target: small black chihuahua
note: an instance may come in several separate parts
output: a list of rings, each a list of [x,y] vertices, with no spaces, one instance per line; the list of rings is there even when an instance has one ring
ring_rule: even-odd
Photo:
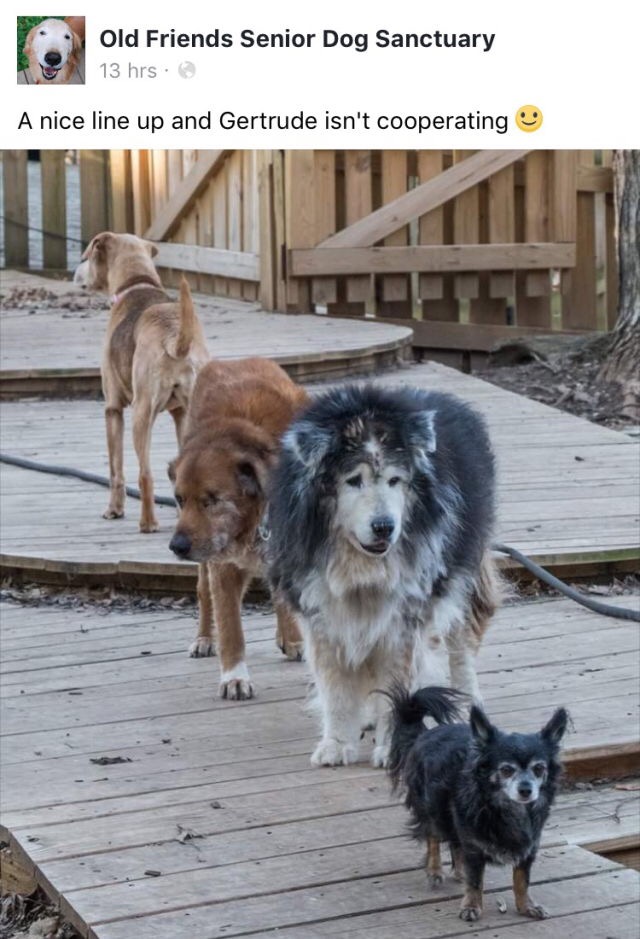
[[[481,708],[472,705],[469,724],[457,723],[464,695],[449,688],[428,687],[411,694],[397,685],[389,693],[392,703],[391,727],[392,731],[389,771],[395,789],[406,789],[405,804],[412,814],[411,829],[414,838],[427,844],[426,870],[431,886],[443,883],[440,843],[449,842],[454,875],[466,884],[459,917],[469,922],[479,919],[482,913],[484,868],[487,862],[512,864],[514,896],[518,913],[540,920],[548,915],[543,907],[532,902],[528,890],[531,869],[554,797],[561,768],[558,748],[567,725],[568,713],[560,707],[538,734],[503,733],[492,725]],[[428,730],[422,719],[431,716],[439,725]]]

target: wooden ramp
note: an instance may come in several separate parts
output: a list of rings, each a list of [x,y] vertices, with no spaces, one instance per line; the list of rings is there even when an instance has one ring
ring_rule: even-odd
[[[498,458],[499,480],[499,511],[498,538],[559,571],[588,573],[637,567],[640,506],[640,466],[638,441],[436,364],[407,367],[374,380],[389,387],[405,382],[422,387],[444,389],[464,397],[486,416]],[[162,530],[152,535],[138,534],[139,503],[129,500],[124,520],[106,521],[100,517],[107,503],[107,490],[77,481],[2,465],[2,569],[35,581],[106,583],[167,591],[194,589],[195,565],[177,563],[168,549],[175,516],[173,508],[157,507]],[[15,401],[3,405],[3,450],[22,457],[107,474],[102,405],[96,401],[53,401]],[[164,413],[156,423],[151,454],[158,493],[171,495],[165,467],[177,452],[172,422]],[[137,468],[128,430],[125,439],[125,475],[130,482],[137,480]]]
[[[560,797],[545,832],[543,849],[534,871],[535,898],[549,908],[554,918],[537,924],[515,916],[506,868],[489,871],[484,921],[469,928],[457,918],[461,887],[450,879],[437,891],[427,890],[419,849],[404,836],[405,810],[391,798],[385,775],[364,762],[350,768],[312,769],[308,762],[316,732],[315,718],[303,708],[307,690],[306,664],[284,662],[274,646],[274,617],[258,609],[245,615],[249,661],[259,694],[252,702],[232,703],[216,699],[217,660],[189,660],[185,651],[194,627],[191,617],[174,611],[125,613],[96,608],[21,607],[10,602],[3,606],[2,755],[3,836],[83,935],[95,939],[190,939],[281,935],[291,939],[334,936],[344,939],[433,938],[465,935],[535,939],[631,939],[636,937],[640,876],[584,849],[638,845],[640,793],[636,784],[566,793]],[[522,730],[539,728],[558,704],[570,706],[574,727],[566,740],[569,767],[600,746],[635,747],[638,727],[638,626],[596,616],[563,599],[508,606],[499,613],[480,653],[479,672],[488,711],[500,726]],[[599,775],[607,775],[606,757],[601,749]],[[637,597],[616,601],[629,607]]]
[[[94,294],[88,295],[68,282],[11,271],[2,272],[3,311],[1,324],[2,358],[0,373],[0,392],[1,396],[97,394],[100,390],[100,363],[103,337],[108,317],[108,300]],[[263,312],[255,302],[193,294],[211,354],[224,360],[259,354],[274,359],[300,380],[331,379],[372,371],[394,365],[409,353],[412,334],[411,329],[381,323],[331,319],[315,315],[287,315]]]

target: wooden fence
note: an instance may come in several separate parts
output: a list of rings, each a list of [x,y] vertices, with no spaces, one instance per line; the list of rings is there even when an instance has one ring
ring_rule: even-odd
[[[221,150],[141,151],[80,151],[81,238],[86,243],[98,230],[132,231],[160,243],[159,265],[170,284],[178,271],[186,270],[195,290],[260,301],[265,308],[297,312],[317,309],[335,315],[379,317],[412,325],[419,345],[488,346],[503,333],[545,329],[586,330],[610,328],[615,318],[617,278],[615,257],[611,159],[609,151],[225,151]],[[66,268],[64,151],[41,151],[43,266]],[[4,168],[6,264],[28,267],[26,151],[5,151]]]
[[[608,328],[615,320],[617,292],[610,152],[578,151],[345,151],[287,151],[284,155],[285,240],[287,248],[284,290],[287,307],[300,310],[321,304],[337,315],[369,315],[411,322],[418,338],[435,334],[429,324],[437,322],[443,337],[461,336],[461,325],[482,327],[464,333],[494,337],[506,328],[584,330]]]

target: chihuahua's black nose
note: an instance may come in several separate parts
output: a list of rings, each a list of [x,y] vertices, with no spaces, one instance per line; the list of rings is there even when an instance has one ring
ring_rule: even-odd
[[[44,57],[46,62],[49,66],[54,67],[60,64],[62,58],[60,53],[56,52],[47,52]]]
[[[532,794],[532,788],[530,784],[525,782],[521,782],[518,787],[518,793],[521,798],[526,799],[530,798]]]
[[[192,545],[188,536],[181,532],[176,532],[171,539],[169,546],[170,550],[180,558],[186,558],[190,553]]]
[[[395,525],[393,519],[387,516],[382,516],[373,519],[371,526],[373,533],[379,538],[387,540],[392,535]]]

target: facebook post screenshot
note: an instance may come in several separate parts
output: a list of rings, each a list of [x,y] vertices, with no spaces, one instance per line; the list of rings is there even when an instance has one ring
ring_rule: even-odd
[[[4,0],[1,37],[0,333],[0,939],[454,939],[485,934],[492,939],[638,939],[640,872],[640,138],[638,129],[637,20],[629,3],[383,2],[207,4],[77,3],[65,15]]]

